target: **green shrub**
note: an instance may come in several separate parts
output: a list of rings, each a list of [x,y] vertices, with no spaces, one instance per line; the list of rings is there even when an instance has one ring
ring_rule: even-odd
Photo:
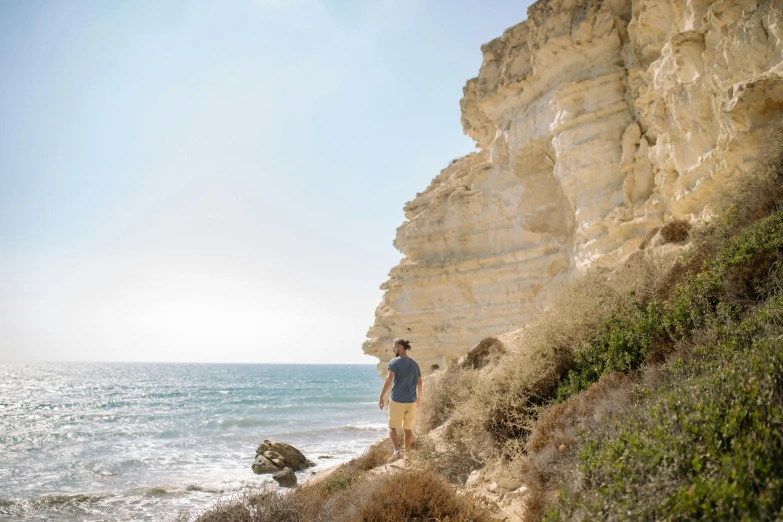
[[[548,520],[592,519],[667,520],[771,520],[783,514],[783,333],[783,298],[776,297],[741,323],[713,327],[720,341],[716,345],[700,347],[689,361],[677,360],[667,365],[668,383],[661,387],[641,394],[637,408],[602,427],[582,434],[580,461],[581,479],[573,481],[547,516]]]
[[[349,473],[343,470],[337,470],[328,477],[320,487],[322,494],[326,496],[334,494],[343,491],[348,488],[353,481],[355,475],[353,473]]]
[[[669,300],[661,304],[653,297],[644,309],[640,305],[614,314],[590,334],[581,349],[575,351],[570,368],[557,388],[556,397],[560,401],[589,387],[603,375],[616,371],[627,372],[636,370],[653,355],[659,361],[676,342],[689,338],[695,330],[709,326],[710,321],[737,320],[745,310],[755,305],[779,286],[783,245],[783,212],[778,212],[749,227],[733,238],[719,238],[715,256],[702,265],[702,270],[675,287]]]
[[[589,387],[604,375],[614,372],[628,372],[637,370],[650,355],[656,347],[665,344],[667,340],[662,322],[663,310],[661,306],[656,300],[651,300],[644,309],[638,307],[627,311],[621,315],[614,315],[602,324],[592,335],[587,348],[574,353],[572,365],[556,390],[556,397],[559,402]]]

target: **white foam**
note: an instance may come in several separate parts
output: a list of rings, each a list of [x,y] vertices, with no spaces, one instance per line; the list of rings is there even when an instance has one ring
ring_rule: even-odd
[[[348,424],[343,427],[362,430],[383,430],[387,429],[388,425],[384,423],[360,423],[356,424]]]

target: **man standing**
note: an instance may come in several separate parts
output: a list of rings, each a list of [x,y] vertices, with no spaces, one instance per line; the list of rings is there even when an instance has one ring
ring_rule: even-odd
[[[393,342],[392,350],[395,356],[390,362],[388,368],[388,374],[384,382],[379,399],[379,406],[382,410],[384,406],[384,396],[391,385],[391,395],[388,414],[389,435],[394,449],[393,455],[389,458],[388,462],[397,461],[400,457],[397,429],[402,427],[404,431],[405,453],[406,460],[411,447],[412,437],[412,430],[414,426],[416,409],[421,404],[422,388],[422,381],[421,374],[418,364],[406,354],[411,349],[409,341],[397,338]]]

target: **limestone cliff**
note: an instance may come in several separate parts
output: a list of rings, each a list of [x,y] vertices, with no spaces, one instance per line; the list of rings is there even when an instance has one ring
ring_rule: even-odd
[[[751,0],[540,0],[528,9],[528,19],[482,47],[483,61],[478,77],[468,81],[461,101],[463,130],[477,142],[477,151],[457,160],[439,174],[426,189],[405,205],[406,222],[398,228],[395,245],[405,256],[381,288],[386,291],[363,348],[366,353],[379,357],[384,369],[393,337],[410,338],[415,350],[413,354],[426,374],[465,353],[481,339],[519,328],[549,301],[561,282],[590,264],[612,265],[633,252],[649,230],[677,217],[693,221],[708,218],[718,191],[733,174],[752,166],[763,128],[783,110],[783,2]]]

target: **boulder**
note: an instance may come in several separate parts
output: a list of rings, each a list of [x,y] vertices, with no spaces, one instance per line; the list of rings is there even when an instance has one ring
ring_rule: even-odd
[[[297,478],[293,470],[286,466],[283,470],[273,474],[272,477],[278,484],[281,487],[293,487],[297,485]]]
[[[280,469],[288,467],[294,471],[298,471],[306,468],[315,466],[315,464],[304,456],[298,449],[286,443],[268,440],[266,440],[258,448],[256,452],[257,457],[262,457],[276,465]]]
[[[262,455],[258,455],[253,463],[251,467],[254,473],[259,474],[272,473],[276,472],[281,469],[271,461]]]
[[[280,454],[274,451],[268,450],[269,451],[264,451],[263,454],[267,459],[272,460],[276,459],[280,460],[284,460],[284,457]]]
[[[262,455],[272,462],[280,469],[286,467],[286,462],[284,457],[278,453],[274,451],[264,451]]]

